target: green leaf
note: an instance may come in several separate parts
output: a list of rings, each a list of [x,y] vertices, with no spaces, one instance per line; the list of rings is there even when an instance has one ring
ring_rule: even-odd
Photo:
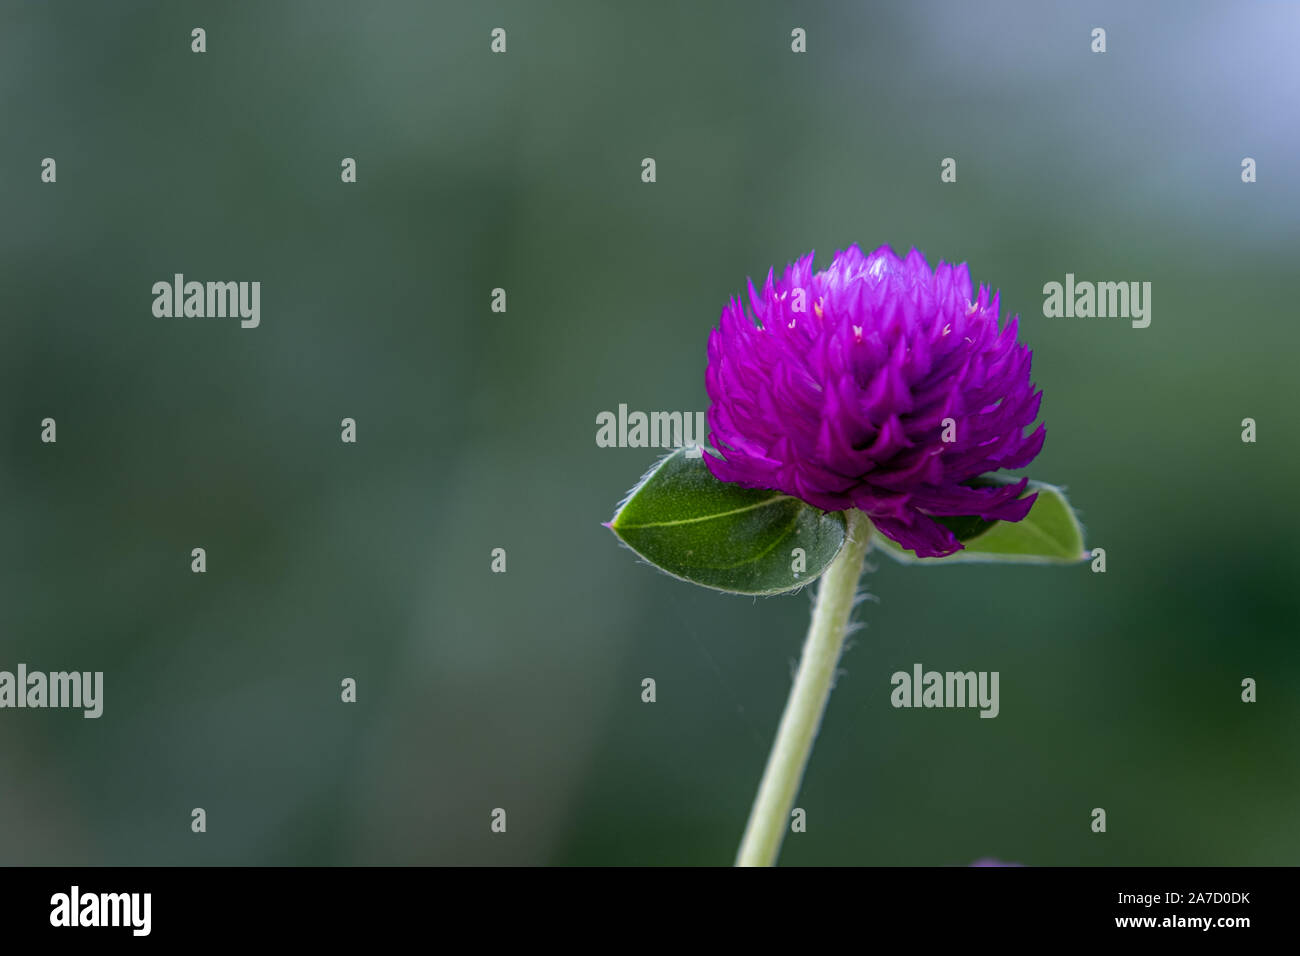
[[[800,500],[774,491],[749,489],[714,479],[702,457],[687,457],[685,448],[676,450],[656,464],[626,498],[608,527],[640,557],[676,578],[728,593],[768,595],[794,590],[816,579],[840,550],[847,532],[843,514],[824,512]],[[803,549],[802,565],[794,549]]]
[[[1019,522],[986,521],[976,516],[935,518],[953,532],[964,545],[964,549],[948,556],[936,558],[922,558],[878,533],[872,537],[874,546],[899,562],[907,564],[1010,563],[1031,564],[1073,564],[1087,559],[1090,555],[1085,551],[1081,526],[1062,489],[1040,482],[1030,481],[1022,498],[1037,492],[1038,496],[1028,515]],[[1019,479],[990,475],[971,483],[978,486],[1015,484]]]

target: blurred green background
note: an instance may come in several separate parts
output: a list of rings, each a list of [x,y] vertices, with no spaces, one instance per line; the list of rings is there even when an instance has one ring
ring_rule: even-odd
[[[706,338],[728,296],[814,247],[819,267],[852,241],[966,263],[1023,321],[1049,436],[1031,476],[1067,486],[1109,568],[909,568],[882,559],[800,795],[809,829],[785,841],[784,864],[964,865],[984,855],[1031,864],[1294,864],[1300,860],[1296,448],[1297,70],[1292,51],[1300,10],[1289,4],[983,4],[575,3],[5,3],[0,8],[0,315],[0,521],[0,668],[104,670],[105,713],[0,710],[0,862],[11,864],[728,864],[733,857],[807,626],[808,595],[759,600],[711,594],[644,567],[600,525],[657,452],[595,447],[595,415],[603,409],[703,410]],[[889,674],[919,661],[927,668],[1000,671],[1002,712],[891,709]],[[178,271],[195,280],[261,280],[262,324],[153,318],[151,286]],[[1152,323],[1042,317],[1043,283],[1077,279],[1152,282]],[[190,573],[190,548],[207,548],[208,573]],[[357,158],[358,183],[340,183],[341,158]],[[358,703],[339,702],[341,678],[358,680]],[[342,417],[357,419],[358,444],[340,443]],[[939,182],[941,158],[957,159],[958,183]],[[507,574],[489,572],[493,547],[508,549]],[[1244,676],[1258,680],[1258,704],[1239,701]],[[1258,160],[1258,183],[1240,182],[1242,157]],[[1107,809],[1108,833],[1090,832],[1091,808]],[[58,420],[58,444],[40,443],[44,417]],[[1094,26],[1108,30],[1108,53],[1089,51]],[[508,313],[489,311],[494,286],[508,290]],[[207,29],[207,54],[189,52],[194,26]],[[505,56],[488,50],[496,26],[509,31]],[[208,833],[190,832],[191,808],[207,810]],[[45,156],[57,159],[57,184],[39,182]],[[1239,440],[1245,416],[1258,420],[1258,443]],[[792,28],[807,30],[807,54],[790,52]],[[507,834],[488,829],[495,807],[508,810]],[[657,160],[657,183],[640,182],[642,158]],[[657,703],[641,703],[644,676],[657,679]]]

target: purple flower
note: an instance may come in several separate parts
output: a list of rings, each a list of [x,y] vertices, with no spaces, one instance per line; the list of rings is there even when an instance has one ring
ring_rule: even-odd
[[[998,295],[981,286],[975,298],[967,267],[940,263],[934,271],[915,248],[902,260],[887,245],[866,256],[856,245],[836,254],[828,269],[814,274],[812,253],[789,266],[778,280],[771,271],[760,294],[749,282],[750,314],[737,297],[730,300],[709,340],[706,385],[710,400],[710,441],[722,457],[704,456],[717,479],[787,493],[828,511],[860,508],[880,532],[921,556],[942,556],[963,548],[952,532],[935,518],[976,515],[986,520],[1021,521],[1037,496],[1020,499],[1028,479],[998,487],[973,487],[969,482],[991,471],[1024,467],[1041,451],[1045,428],[1023,435],[1038,415],[1041,394],[1029,380],[1032,351],[1016,341],[1017,317],[998,328]]]

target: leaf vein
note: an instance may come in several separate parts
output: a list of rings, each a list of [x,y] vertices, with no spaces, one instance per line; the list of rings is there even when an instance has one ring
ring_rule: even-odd
[[[668,521],[660,521],[641,524],[615,524],[617,530],[636,530],[660,527],[667,527],[698,523],[758,509],[779,501],[790,499],[788,495],[777,495],[771,498],[743,507],[721,512],[700,516]]]

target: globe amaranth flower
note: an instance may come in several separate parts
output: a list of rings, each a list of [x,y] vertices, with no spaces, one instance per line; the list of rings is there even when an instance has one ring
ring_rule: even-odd
[[[750,314],[733,296],[708,340],[709,440],[721,457],[705,455],[708,467],[718,480],[785,492],[829,512],[857,508],[869,515],[876,530],[921,556],[943,556],[963,546],[936,517],[976,515],[986,520],[1019,521],[1027,514],[1036,495],[1020,499],[1028,479],[996,487],[973,487],[970,481],[1000,468],[1023,468],[1040,452],[1045,435],[1042,425],[1026,437],[1023,432],[1037,418],[1041,394],[1029,380],[1032,352],[1016,340],[1017,317],[998,327],[999,297],[982,285],[974,297],[967,265],[940,264],[934,270],[915,248],[903,260],[886,245],[865,256],[856,245],[836,254],[827,270],[814,273],[812,252],[788,267],[778,280],[770,271],[761,293],[749,282]]]

